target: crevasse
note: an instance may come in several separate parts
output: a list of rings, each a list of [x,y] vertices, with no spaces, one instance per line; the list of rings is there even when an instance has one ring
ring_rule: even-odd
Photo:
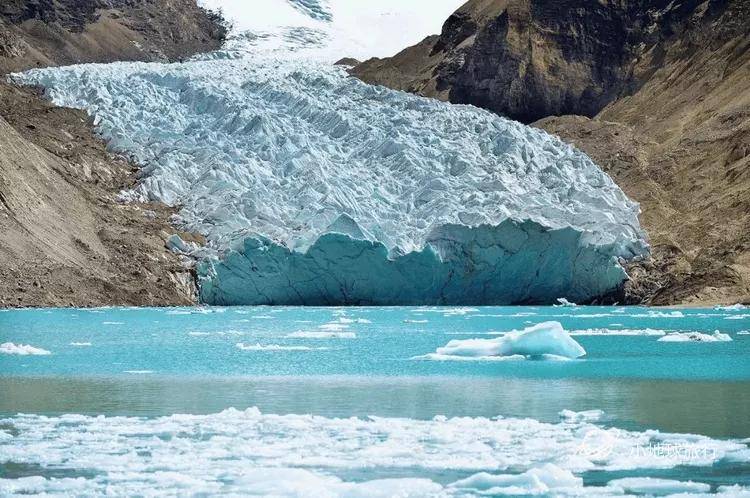
[[[181,64],[119,63],[36,70],[13,76],[22,83],[43,85],[56,104],[88,110],[112,150],[129,155],[142,166],[139,187],[123,196],[133,200],[156,200],[180,206],[179,226],[206,235],[209,251],[201,251],[198,267],[201,300],[211,304],[486,304],[552,302],[561,295],[576,302],[586,302],[616,290],[627,277],[618,260],[644,255],[648,249],[637,219],[639,208],[586,155],[541,131],[473,107],[453,105],[364,84],[324,60],[301,56],[297,50],[253,50],[256,39],[245,35],[246,53],[220,52]]]

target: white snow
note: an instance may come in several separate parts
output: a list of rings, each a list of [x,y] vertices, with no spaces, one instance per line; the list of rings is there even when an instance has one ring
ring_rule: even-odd
[[[110,494],[115,496],[204,494],[209,495],[266,495],[272,489],[276,496],[419,496],[481,494],[495,488],[497,493],[516,489],[527,494],[580,495],[605,492],[617,495],[617,486],[643,490],[650,481],[617,481],[602,489],[582,486],[580,472],[628,470],[632,476],[645,469],[668,469],[680,466],[708,466],[736,454],[748,457],[742,442],[679,434],[665,434],[652,430],[641,432],[611,428],[605,429],[582,419],[550,424],[530,419],[466,417],[421,420],[401,418],[331,418],[309,415],[273,415],[252,408],[242,411],[230,409],[212,415],[175,415],[152,418],[68,414],[56,416],[20,415],[0,420],[0,435],[13,430],[15,437],[0,437],[0,454],[5,462],[77,471],[86,476],[67,480],[36,477],[0,480],[0,495],[28,492],[83,496]],[[364,470],[371,474],[408,475],[413,477],[352,483],[332,476]],[[471,476],[443,486],[423,476],[458,472]],[[655,454],[643,451],[657,443],[697,449],[693,451]],[[608,451],[589,456],[581,451],[583,444],[606,440]],[[668,482],[658,489],[697,490],[700,484]]]
[[[658,339],[661,342],[729,342],[733,339],[727,334],[716,331],[712,334],[707,334],[696,332],[676,332],[670,333]]]
[[[0,344],[0,353],[4,354],[13,355],[19,355],[23,356],[30,355],[49,355],[52,353],[46,350],[29,345],[20,344],[16,344],[11,342],[8,342]]]
[[[439,33],[445,20],[454,11],[463,4],[462,0],[294,0],[252,0],[199,0],[202,5],[214,9],[221,9],[225,16],[233,25],[233,33],[239,40],[230,41],[229,47],[241,53],[246,50],[247,38],[243,33],[251,32],[259,38],[251,40],[256,46],[302,52],[307,58],[314,57],[333,62],[344,57],[353,57],[362,60],[372,57],[381,57],[393,55],[406,47],[416,44],[428,35]]]
[[[435,353],[416,357],[418,359],[447,360],[519,358],[539,358],[554,359],[558,358],[575,359],[587,354],[583,347],[570,337],[559,322],[545,322],[522,330],[508,332],[498,338],[486,339],[479,338],[462,340],[452,340],[445,346],[437,349]]]
[[[616,289],[627,276],[617,260],[644,254],[648,248],[638,222],[639,208],[585,155],[544,132],[470,106],[460,106],[367,85],[331,64],[332,54],[357,55],[351,34],[371,47],[383,45],[375,32],[390,40],[400,31],[414,31],[406,11],[441,20],[455,7],[450,2],[314,0],[264,0],[251,6],[255,32],[236,36],[225,49],[181,64],[114,63],[34,70],[13,76],[14,81],[44,86],[55,104],[88,110],[110,149],[128,155],[142,166],[140,184],[123,199],[160,201],[182,206],[176,224],[207,236],[207,248],[177,245],[203,261],[198,266],[202,301],[213,304],[492,304],[554,301],[559,295],[583,303]],[[239,1],[216,0],[220,4],[240,6]]]
[[[679,481],[675,480],[646,477],[634,477],[613,480],[608,483],[608,487],[621,488],[626,492],[650,495],[651,496],[661,496],[670,495],[678,493],[706,493],[710,491],[710,485],[691,481]]]

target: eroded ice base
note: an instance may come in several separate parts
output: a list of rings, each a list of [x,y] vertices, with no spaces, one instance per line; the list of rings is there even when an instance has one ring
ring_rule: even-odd
[[[507,220],[496,226],[485,225],[473,228],[457,225],[442,226],[431,234],[424,249],[404,254],[390,252],[382,243],[358,238],[356,233],[329,233],[322,236],[305,252],[293,251],[266,238],[248,238],[237,248],[229,251],[220,259],[209,259],[199,265],[201,301],[217,305],[285,304],[290,305],[385,305],[549,303],[562,295],[584,302],[615,292],[627,276],[614,255],[612,246],[588,243],[587,235],[570,228],[550,230],[536,223]]]

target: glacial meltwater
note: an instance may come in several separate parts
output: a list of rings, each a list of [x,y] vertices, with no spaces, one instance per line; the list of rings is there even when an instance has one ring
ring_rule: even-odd
[[[0,496],[43,494],[70,496],[119,495],[424,496],[531,495],[577,496],[670,495],[748,496],[750,488],[750,308],[681,309],[563,306],[559,307],[418,307],[354,308],[249,307],[0,310]],[[543,338],[530,345],[518,343],[517,333],[546,322]]]

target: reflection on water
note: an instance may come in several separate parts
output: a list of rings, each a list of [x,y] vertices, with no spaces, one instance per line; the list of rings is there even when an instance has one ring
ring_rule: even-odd
[[[746,438],[750,435],[750,382],[701,382],[610,379],[606,380],[428,377],[272,377],[252,378],[230,377],[170,377],[145,375],[134,377],[78,377],[74,378],[46,377],[0,377],[0,414],[5,416],[20,413],[54,414],[69,413],[141,416],[158,416],[176,413],[210,414],[232,407],[240,409],[256,406],[264,413],[291,414],[309,413],[328,417],[377,416],[429,419],[436,415],[477,417],[484,416],[528,417],[544,421],[556,421],[560,410],[603,409],[614,425],[632,428],[654,428],[669,432],[698,433],[714,437]]]

